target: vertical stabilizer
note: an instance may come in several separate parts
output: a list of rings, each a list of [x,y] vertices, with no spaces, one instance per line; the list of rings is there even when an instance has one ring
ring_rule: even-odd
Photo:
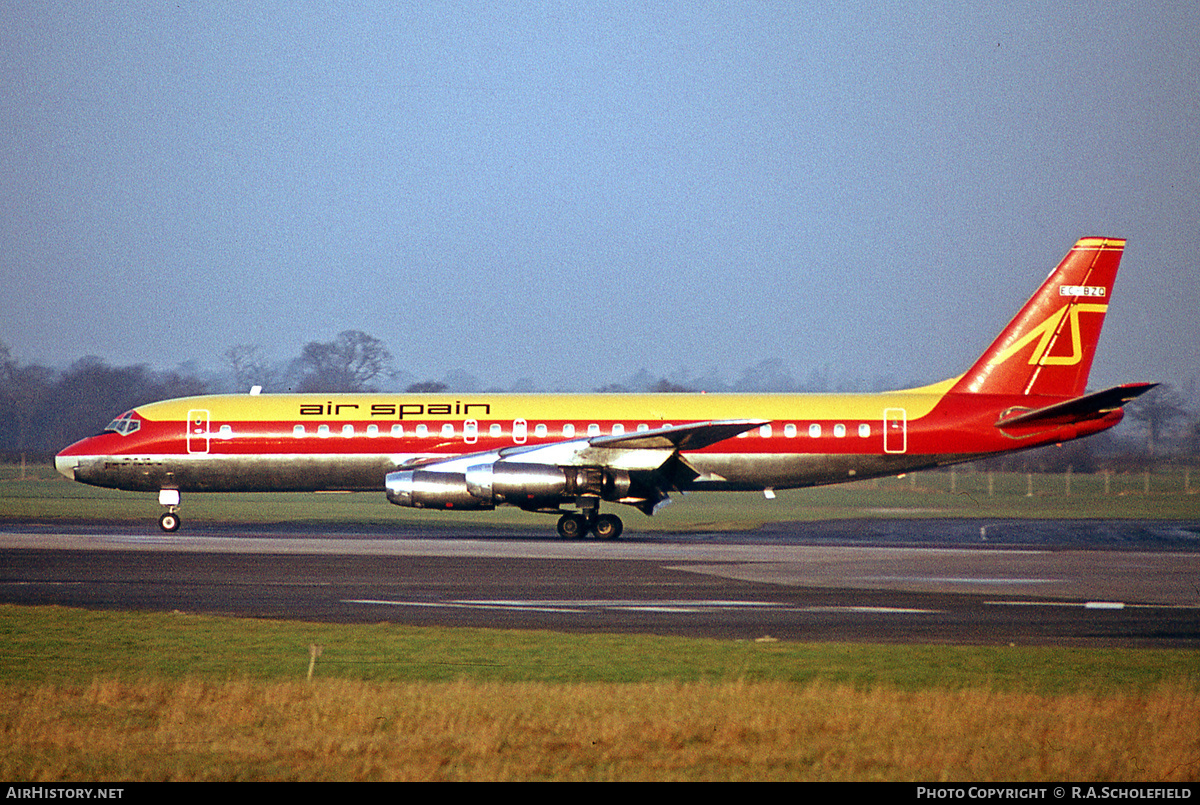
[[[1084,392],[1125,243],[1124,239],[1091,237],[1080,239],[1038,290],[973,366],[958,381],[951,391],[968,393],[1038,395],[1065,397],[1080,396]]]

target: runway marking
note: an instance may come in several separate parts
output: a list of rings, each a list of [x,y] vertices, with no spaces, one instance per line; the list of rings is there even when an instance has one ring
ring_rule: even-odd
[[[581,614],[602,610],[657,612],[665,614],[689,614],[725,611],[752,611],[758,609],[768,609],[778,612],[810,613],[895,614],[932,614],[941,610],[893,607],[863,606],[795,606],[777,602],[682,600],[648,601],[640,600],[554,600],[540,601],[518,600],[457,600],[436,602],[404,601],[373,599],[349,599],[342,603],[406,607],[487,609],[505,611],[524,611]]]
[[[865,576],[858,579],[868,581],[882,581],[913,582],[925,584],[980,584],[1001,585],[1048,584],[1063,583],[1065,579],[1041,578],[996,578],[905,576]]]
[[[1200,609],[1200,605],[1174,604],[1156,604],[1152,603],[1132,604],[1123,602],[1103,601],[1070,602],[1056,601],[985,601],[984,605],[1001,606],[1032,606],[1070,608],[1079,608],[1095,610],[1150,609],[1165,609],[1188,610]]]
[[[432,608],[504,609],[502,610],[522,609],[528,611],[536,611],[554,613],[567,613],[582,614],[586,610],[561,607],[538,606],[530,605],[522,607],[504,606],[482,602],[432,602],[398,601],[363,599],[355,599],[351,600],[343,600],[343,603],[371,605],[421,607]]]
[[[1083,602],[1039,601],[985,601],[984,605],[1001,606],[1033,606],[1067,608],[1102,609],[1113,610],[1124,609],[1127,605],[1122,602],[1099,602],[1095,601]],[[1131,609],[1138,605],[1130,605]]]

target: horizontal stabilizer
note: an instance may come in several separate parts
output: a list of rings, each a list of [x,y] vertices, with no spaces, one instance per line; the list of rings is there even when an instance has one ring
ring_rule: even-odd
[[[1157,383],[1136,383],[1118,386],[1034,410],[1024,411],[1008,417],[1002,417],[995,426],[1003,430],[1036,428],[1041,429],[1071,424],[1097,418],[1114,411],[1158,385]]]

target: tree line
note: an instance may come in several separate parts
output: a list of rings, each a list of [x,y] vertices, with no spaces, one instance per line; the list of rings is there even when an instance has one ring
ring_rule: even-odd
[[[154,370],[144,364],[115,367],[97,356],[84,356],[63,369],[22,363],[0,341],[0,460],[48,458],[72,442],[98,432],[115,417],[141,404],[171,398],[223,392],[245,392],[258,385],[268,392],[330,393],[359,391],[466,392],[487,390],[474,376],[454,370],[441,380],[413,378],[395,367],[393,358],[383,341],[360,331],[348,330],[328,342],[309,341],[294,359],[274,363],[259,345],[237,344],[221,354],[221,373],[205,373],[188,365],[169,371]],[[1027,470],[1056,470],[1071,466],[1083,473],[1116,462],[1129,465],[1200,456],[1200,409],[1173,385],[1162,385],[1130,404],[1120,436],[1111,432],[1053,449],[995,459],[1007,468]],[[694,377],[678,372],[669,377],[642,370],[630,378],[591,389],[606,392],[784,392],[879,391],[901,387],[889,377],[835,383],[828,367],[812,370],[802,382],[793,378],[782,361],[771,358],[746,369],[732,383],[713,375]],[[517,390],[533,390],[532,381],[521,381]]]

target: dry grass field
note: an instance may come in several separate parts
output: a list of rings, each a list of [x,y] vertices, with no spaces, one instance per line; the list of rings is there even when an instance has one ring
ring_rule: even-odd
[[[1200,657],[1189,651],[815,644],[371,625],[356,626],[174,614],[92,612],[55,607],[0,606],[0,778],[15,781],[596,780],[1197,781],[1200,772]],[[324,650],[310,667],[311,643]]]
[[[197,680],[127,682],[107,678],[83,685],[0,686],[0,778],[27,781],[122,780],[610,781],[622,780],[1015,781],[1194,781],[1200,778],[1200,699],[1195,688],[1170,685],[1142,693],[1040,695],[979,689],[906,691],[880,686],[863,689],[817,682],[801,685],[774,682],[585,684],[477,682],[423,683],[201,681]]]

